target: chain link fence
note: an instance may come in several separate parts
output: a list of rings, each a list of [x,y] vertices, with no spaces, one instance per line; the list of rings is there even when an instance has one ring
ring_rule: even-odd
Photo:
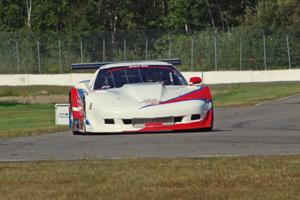
[[[34,74],[69,73],[70,69],[69,64],[74,63],[112,61],[147,60],[163,58],[181,58],[182,64],[179,68],[183,71],[246,70],[258,70],[289,69],[300,68],[300,38],[296,33],[283,31],[279,33],[266,35],[251,34],[247,34],[236,31],[216,34],[212,32],[195,32],[191,34],[178,33],[154,30],[150,31],[136,31],[119,32],[115,33],[104,32],[98,33],[79,33],[67,34],[49,33],[45,34],[23,33],[10,33],[0,32],[0,74],[18,74],[30,73]]]

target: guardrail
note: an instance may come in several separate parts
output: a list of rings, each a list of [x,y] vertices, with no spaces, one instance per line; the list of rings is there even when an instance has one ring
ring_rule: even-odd
[[[218,84],[241,83],[269,82],[277,82],[300,81],[300,69],[293,70],[282,70],[260,71],[224,71],[194,72],[183,72],[183,74],[188,81],[191,76],[198,76],[202,78],[204,84]],[[67,86],[71,86],[82,80],[86,80],[90,79],[93,73],[88,73],[82,74],[73,73],[69,74],[52,74],[44,75],[26,74],[18,75],[14,74],[4,75],[0,75],[0,86],[18,86],[41,85],[48,85]]]

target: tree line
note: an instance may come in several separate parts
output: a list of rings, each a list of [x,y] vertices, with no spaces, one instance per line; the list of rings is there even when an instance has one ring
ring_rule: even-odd
[[[283,28],[288,27],[299,32],[300,22],[300,0],[195,0],[53,0],[49,1],[41,0],[0,0],[0,31],[5,32],[14,32],[25,31],[38,33],[57,32],[61,33],[80,32],[94,32],[109,31],[112,35],[119,31],[157,29],[190,33],[194,31],[212,30],[215,32],[223,32],[230,31],[236,28],[243,28],[247,32],[256,32],[268,34]]]
[[[53,0],[49,1],[41,0],[0,0],[0,31],[24,31],[41,32],[54,31],[54,32],[87,31],[95,32],[102,31],[110,31],[115,32],[119,30],[146,29],[163,29],[180,30],[188,33],[194,30],[201,30],[209,28],[215,29],[228,30],[241,24],[243,20],[243,17],[247,10],[255,8],[258,2],[257,0],[180,0]]]
[[[152,29],[164,29],[178,31],[183,31],[189,33],[195,30],[199,31],[209,29],[216,31],[228,31],[241,25],[254,26],[258,29],[265,31],[284,26],[300,27],[300,0],[194,0],[53,0],[49,1],[41,0],[0,0],[0,31],[13,32],[19,31],[44,32],[81,32],[85,31],[94,32],[105,31],[116,32],[120,30],[130,30],[137,29],[141,30]]]

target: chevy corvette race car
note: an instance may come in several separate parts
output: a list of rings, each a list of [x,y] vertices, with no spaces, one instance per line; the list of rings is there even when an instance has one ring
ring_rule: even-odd
[[[180,60],[174,60],[154,61],[143,61],[112,63],[101,63],[73,64],[71,69],[97,69],[91,80],[83,81],[71,88],[69,93],[70,113],[70,126],[74,134],[126,132],[154,132],[165,131],[196,130],[200,129],[210,131],[213,127],[213,107],[212,100],[209,88],[206,86],[195,85],[201,83],[201,78],[197,77],[192,77],[188,85],[185,79],[173,64],[180,63]]]

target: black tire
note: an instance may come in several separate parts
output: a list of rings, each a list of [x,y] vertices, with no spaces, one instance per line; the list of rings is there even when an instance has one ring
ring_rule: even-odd
[[[212,108],[212,116],[211,123],[209,128],[205,128],[201,130],[208,132],[209,132],[213,131],[214,119],[214,111]]]
[[[212,109],[212,114],[211,125],[209,129],[209,131],[212,131],[213,130],[214,122],[214,109]]]
[[[82,133],[78,131],[72,131],[73,135],[82,135]]]
[[[78,131],[76,127],[76,123],[73,118],[72,127],[72,131],[73,135],[90,135],[90,133],[85,131],[86,132]]]
[[[76,123],[74,119],[73,118],[72,125],[72,131],[73,135],[81,135],[82,133],[78,131],[77,132],[75,125],[76,127]]]

